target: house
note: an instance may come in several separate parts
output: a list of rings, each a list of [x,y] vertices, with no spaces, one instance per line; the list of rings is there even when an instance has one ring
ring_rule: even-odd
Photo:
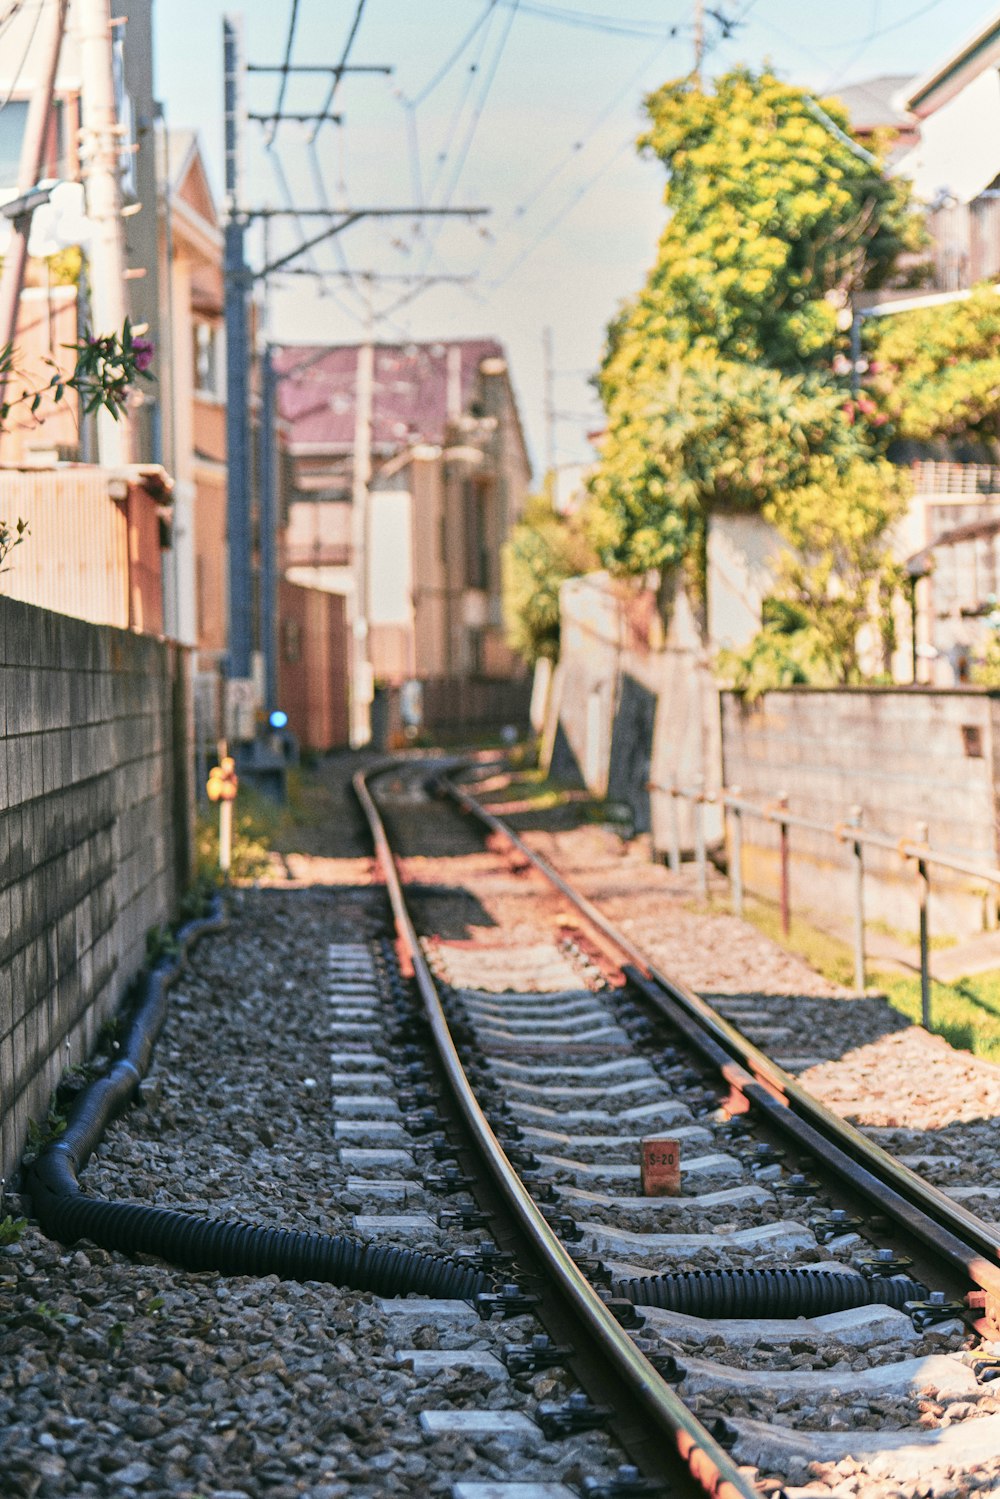
[[[368,706],[376,683],[394,689],[409,680],[506,682],[521,671],[504,640],[501,613],[500,555],[503,542],[522,510],[530,479],[530,465],[504,351],[494,339],[467,339],[429,343],[288,347],[277,350],[279,426],[288,469],[281,568],[286,578],[344,595],[356,647],[352,665],[353,739],[360,744],[368,734]]]
[[[886,75],[841,89],[838,97],[848,110],[853,134],[865,142],[892,133],[888,159],[891,172],[911,179],[916,197],[924,206],[930,245],[929,290],[948,291],[966,288],[982,280],[1000,277],[1000,13],[996,13],[920,78]]]

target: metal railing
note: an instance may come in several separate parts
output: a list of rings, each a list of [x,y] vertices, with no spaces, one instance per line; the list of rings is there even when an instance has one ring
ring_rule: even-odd
[[[648,781],[647,789],[670,797],[668,864],[675,871],[681,867],[679,800],[694,804],[694,851],[699,897],[708,897],[708,864],[704,811],[709,805],[721,808],[730,840],[729,877],[734,915],[744,915],[743,848],[743,820],[748,817],[778,826],[779,902],[783,935],[789,935],[791,917],[790,830],[795,828],[830,837],[847,846],[852,874],[854,979],[857,990],[864,990],[866,978],[864,852],[866,846],[897,854],[902,861],[913,864],[918,913],[922,1024],[931,1030],[930,933],[928,915],[931,865],[1000,887],[1000,867],[983,865],[929,847],[927,823],[917,823],[912,837],[895,837],[863,826],[863,808],[853,805],[844,821],[833,824],[788,811],[788,796],[784,792],[765,804],[748,801],[738,786],[708,792],[702,784],[691,787]]]

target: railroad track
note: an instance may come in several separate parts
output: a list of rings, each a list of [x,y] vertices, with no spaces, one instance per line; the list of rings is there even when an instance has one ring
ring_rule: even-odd
[[[970,1351],[969,1325],[993,1335],[999,1278],[997,1230],[896,1161],[818,1104],[725,1018],[668,978],[467,791],[446,780],[441,788],[468,814],[509,843],[564,896],[582,932],[545,946],[493,948],[487,954],[425,941],[445,996],[442,1009],[417,956],[417,976],[436,1033],[447,1012],[479,1104],[452,1080],[459,1102],[490,1111],[498,1138],[526,1168],[541,1213],[607,1299],[664,1303],[638,1310],[634,1341],[701,1422],[694,1435],[672,1409],[650,1412],[684,1453],[688,1441],[727,1482],[746,1485],[747,1476],[721,1468],[718,1446],[768,1483],[796,1487],[809,1482],[916,1485],[939,1469],[938,1492],[962,1492],[970,1476],[996,1466],[1000,1440],[989,1348]],[[643,1135],[667,1136],[681,1147],[683,1196],[643,1198],[639,1181],[638,1150]],[[841,1295],[852,1277],[863,1305],[825,1312],[823,1298]],[[413,941],[396,891],[397,927]]]
[[[360,789],[375,820],[383,869],[418,873],[410,889],[373,887],[249,892],[235,905],[231,934],[200,949],[166,1021],[142,1107],[116,1121],[85,1174],[85,1192],[178,1212],[178,1269],[162,1263],[163,1244],[57,1247],[34,1228],[0,1263],[0,1491],[28,1499],[116,1495],[331,1499],[399,1493],[499,1499],[778,1492],[947,1495],[994,1488],[1000,1475],[1000,1423],[990,1391],[990,1345],[973,1339],[966,1293],[994,1287],[996,1229],[892,1169],[882,1186],[866,1180],[881,1162],[800,1096],[794,1081],[738,1035],[728,1021],[658,973],[568,889],[557,890],[495,821],[493,853],[483,856],[483,818],[460,788],[448,793],[462,813],[427,792],[428,763],[408,762]],[[421,851],[482,857],[486,884],[513,888],[532,916],[508,926],[461,891],[419,884]],[[643,1198],[638,1177],[641,1137],[667,1137],[681,1147],[681,1196]],[[195,1220],[221,1221],[222,1266],[191,1248]],[[58,1169],[76,1149],[74,1116],[53,1153]],[[246,1236],[224,1223],[231,1215],[256,1225]],[[853,1161],[845,1186],[837,1150]]]

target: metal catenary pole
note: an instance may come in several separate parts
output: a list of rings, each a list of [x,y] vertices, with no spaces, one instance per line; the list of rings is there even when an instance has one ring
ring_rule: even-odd
[[[277,380],[271,344],[266,343],[261,354],[261,396],[258,457],[259,469],[261,582],[260,587],[261,647],[264,661],[265,711],[268,715],[278,707],[277,651],[278,591],[277,547],[277,446],[275,438]]]
[[[251,673],[252,631],[251,604],[252,588],[248,308],[251,281],[245,258],[245,220],[241,211],[240,149],[242,129],[242,79],[243,65],[239,19],[228,15],[223,21],[224,72],[224,117],[226,220],[224,235],[225,317],[227,372],[227,413],[226,430],[229,599],[228,678],[247,679]]]

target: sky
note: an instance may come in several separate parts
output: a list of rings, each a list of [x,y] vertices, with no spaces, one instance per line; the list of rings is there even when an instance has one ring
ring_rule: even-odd
[[[157,0],[155,78],[169,128],[197,128],[219,206],[222,210],[222,17],[239,14],[246,62],[276,68],[285,57],[292,23],[292,65],[335,66],[353,30],[349,64],[393,69],[344,75],[331,110],[340,122],[246,123],[241,190],[243,208],[403,207],[404,215],[361,220],[293,264],[307,273],[268,278],[266,332],[274,342],[340,343],[372,336],[384,342],[490,336],[504,343],[535,472],[591,458],[587,434],[600,426],[600,409],[589,382],[600,361],[606,325],[620,304],[643,285],[664,219],[662,165],[636,155],[644,95],[693,66],[693,0],[248,0],[241,11],[206,0]],[[724,29],[707,13],[705,76],[767,61],[787,80],[823,95],[881,73],[924,73],[998,11],[978,0],[708,0],[707,7],[735,23]],[[279,217],[258,221],[248,244],[254,265],[273,261],[325,227],[322,219]],[[282,103],[288,113],[315,114],[326,104],[328,78],[289,75]],[[244,105],[251,113],[274,113],[282,86],[280,73],[249,72]],[[418,207],[488,208],[478,217],[419,217],[408,211]],[[551,382],[546,383],[545,329],[551,330]]]

